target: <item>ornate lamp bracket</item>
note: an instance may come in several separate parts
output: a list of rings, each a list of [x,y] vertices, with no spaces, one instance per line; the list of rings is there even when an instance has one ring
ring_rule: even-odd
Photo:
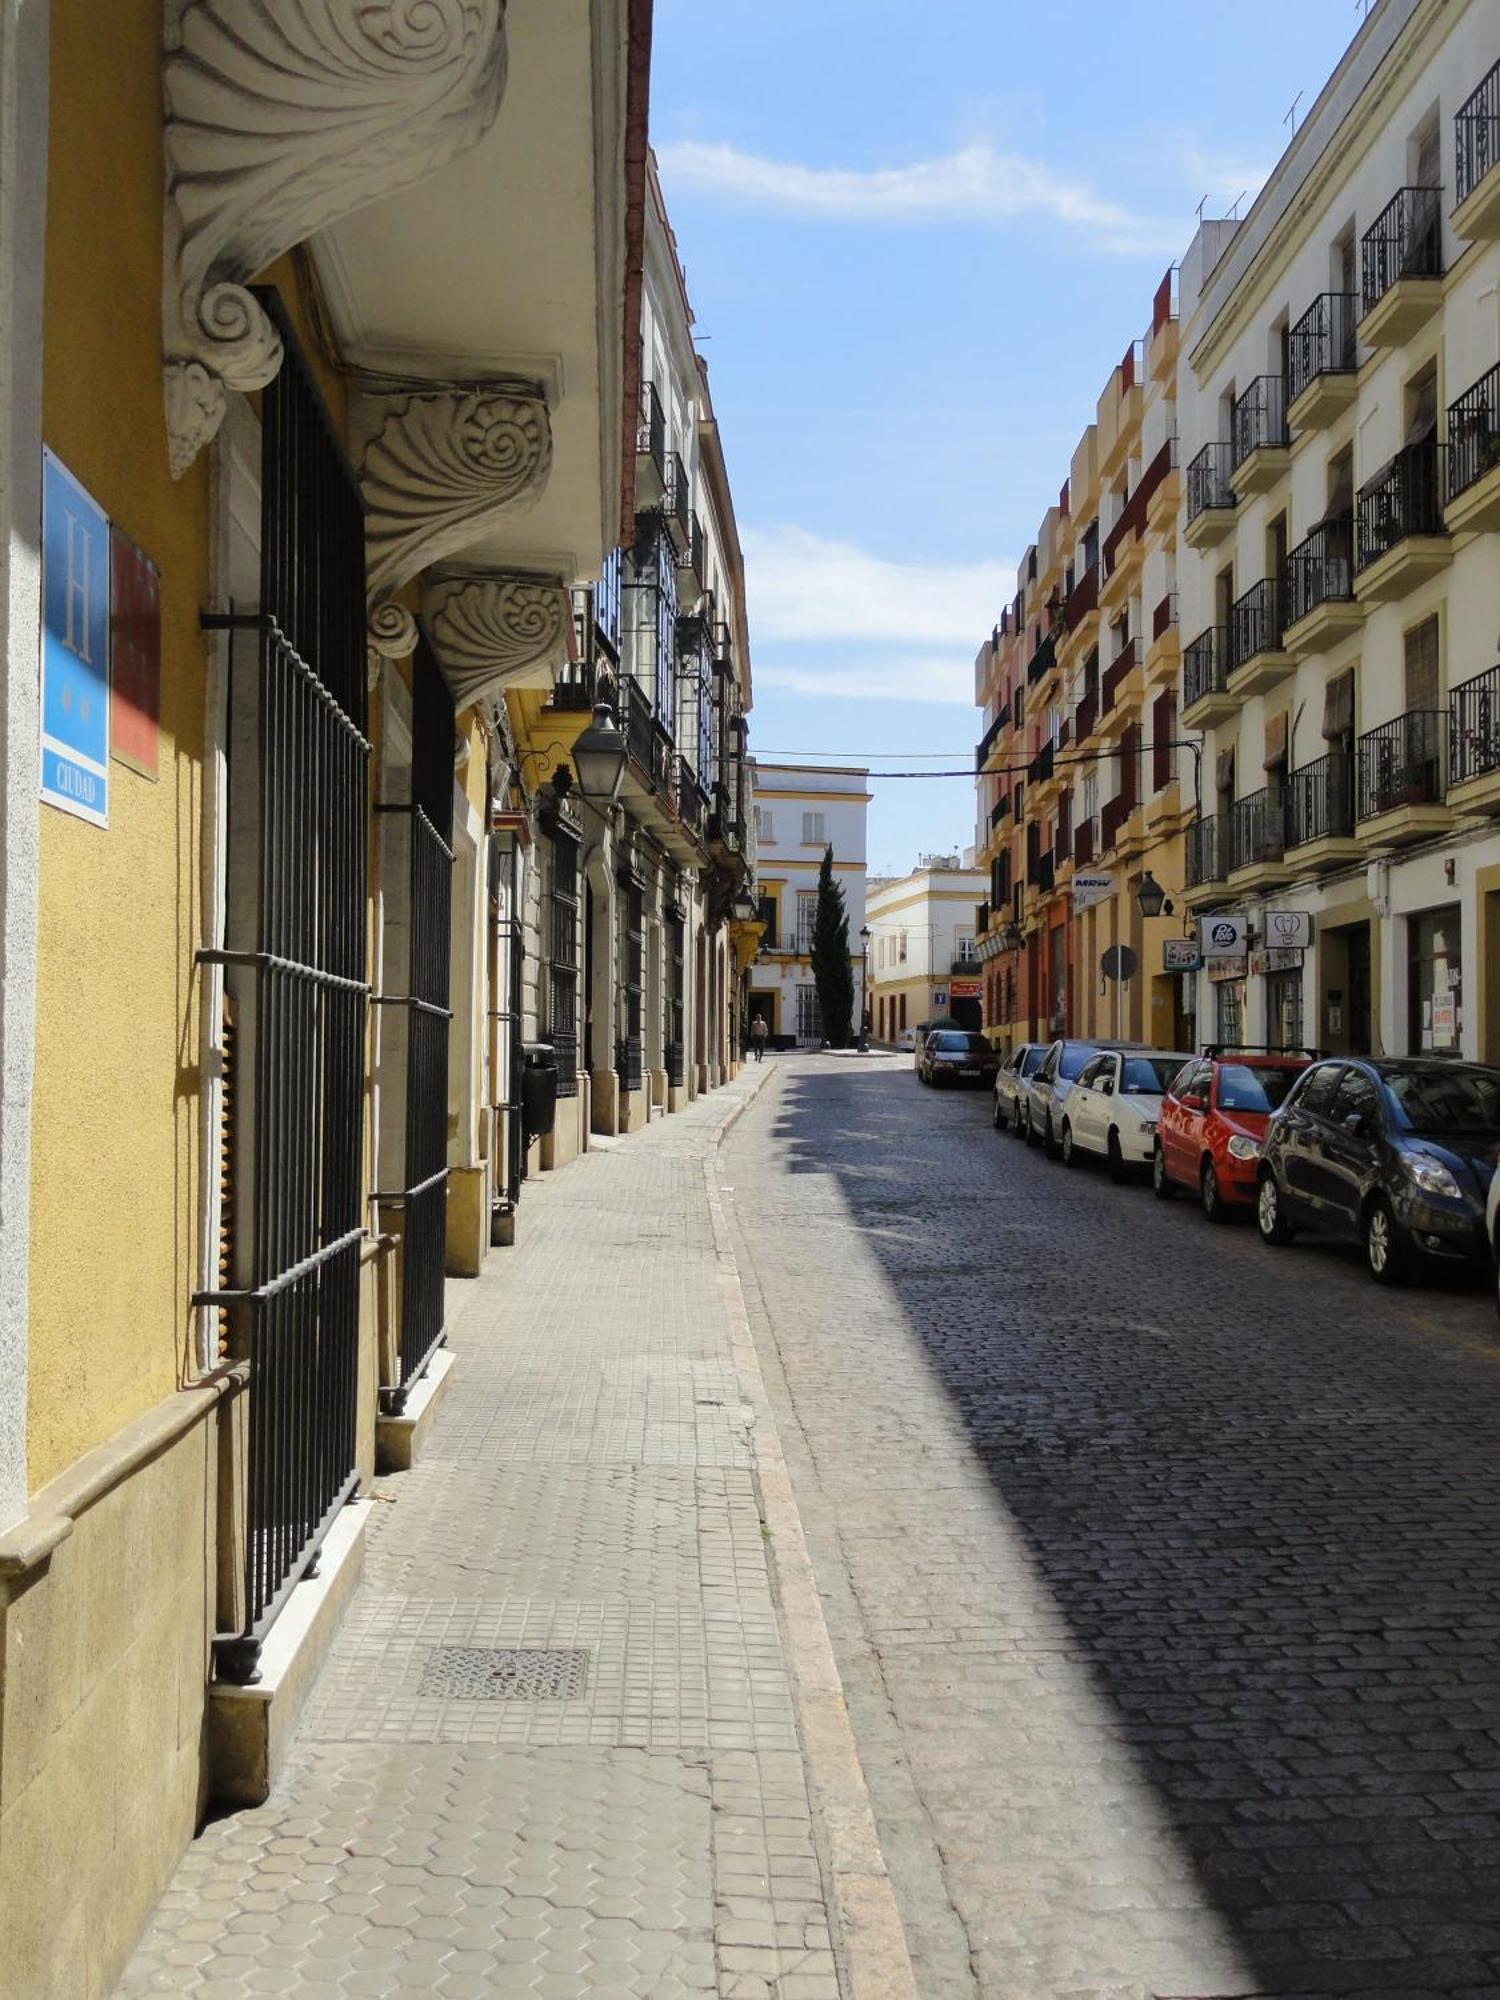
[[[234,0],[167,0],[164,69],[164,370],[167,427],[172,474],[179,477],[219,429],[229,389],[256,390],[272,380],[281,362],[281,338],[247,289],[249,281],[297,244],[378,198],[420,180],[478,142],[498,115],[506,78],[505,0]]]

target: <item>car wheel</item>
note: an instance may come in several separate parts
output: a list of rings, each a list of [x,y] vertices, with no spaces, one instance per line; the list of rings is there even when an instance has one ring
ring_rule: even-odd
[[[1153,1191],[1157,1198],[1167,1202],[1175,1197],[1176,1189],[1166,1170],[1164,1151],[1159,1142],[1154,1148],[1152,1166],[1152,1183]]]
[[[1042,1148],[1045,1156],[1051,1159],[1057,1158],[1060,1150],[1054,1135],[1051,1114],[1049,1110],[1042,1140]]]
[[[1081,1163],[1076,1149],[1073,1132],[1070,1122],[1065,1119],[1062,1127],[1061,1158],[1066,1167],[1072,1168]]]
[[[992,1125],[994,1130],[999,1131],[1004,1130],[1007,1122],[1003,1114],[1001,1101],[996,1094],[992,1102]]]
[[[1410,1260],[1407,1246],[1389,1204],[1383,1195],[1376,1194],[1366,1210],[1363,1231],[1367,1265],[1371,1276],[1377,1283],[1394,1286],[1405,1282]]]
[[[1108,1136],[1107,1151],[1107,1169],[1112,1182],[1120,1185],[1127,1177],[1127,1168],[1121,1148],[1117,1130],[1112,1128]]]
[[[1204,1215],[1211,1223],[1221,1223],[1228,1220],[1228,1207],[1221,1194],[1215,1166],[1212,1157],[1204,1160],[1200,1177],[1200,1199]]]
[[[1293,1239],[1295,1231],[1285,1218],[1279,1185],[1273,1172],[1267,1171],[1259,1183],[1256,1208],[1257,1225],[1261,1238],[1265,1243],[1278,1246],[1289,1244]]]

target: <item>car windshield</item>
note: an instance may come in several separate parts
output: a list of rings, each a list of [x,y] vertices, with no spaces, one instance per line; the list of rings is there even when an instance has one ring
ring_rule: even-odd
[[[1500,1071],[1465,1065],[1448,1068],[1391,1070],[1384,1074],[1385,1087],[1397,1106],[1397,1125],[1422,1134],[1500,1131]]]
[[[1123,1094],[1164,1094],[1183,1066],[1184,1058],[1173,1056],[1164,1057],[1130,1056],[1124,1059],[1121,1086]]]
[[[1064,1080],[1073,1081],[1096,1052],[1090,1044],[1065,1044],[1061,1052],[1058,1067],[1058,1075]]]
[[[990,1046],[982,1034],[974,1033],[942,1032],[932,1038],[934,1048],[940,1053],[986,1055],[990,1053]]]
[[[1220,1066],[1218,1082],[1218,1106],[1219,1110],[1268,1114],[1279,1108],[1302,1071],[1301,1067],[1277,1067],[1226,1063]]]

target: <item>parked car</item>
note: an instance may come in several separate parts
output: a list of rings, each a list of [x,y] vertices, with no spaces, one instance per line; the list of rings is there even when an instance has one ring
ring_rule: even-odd
[[[1184,1067],[1163,1101],[1152,1162],[1154,1190],[1161,1199],[1170,1199],[1180,1187],[1196,1191],[1206,1216],[1213,1221],[1227,1220],[1235,1210],[1250,1212],[1255,1206],[1259,1162],[1267,1125],[1313,1057],[1311,1052],[1214,1049]]]
[[[913,1026],[899,1030],[895,1045],[898,1052],[915,1053],[917,1046],[919,1030]]]
[[[916,1060],[920,1080],[929,1086],[945,1081],[957,1084],[992,1085],[998,1066],[998,1054],[981,1033],[940,1027],[929,1032],[923,1041]]]
[[[1485,1228],[1486,1202],[1500,1146],[1500,1070],[1439,1057],[1323,1061],[1307,1070],[1269,1124],[1258,1172],[1256,1217],[1263,1241],[1288,1244],[1299,1228],[1310,1227],[1361,1240],[1371,1276],[1380,1283],[1400,1283],[1424,1259],[1488,1268],[1491,1242]]]
[[[1495,1292],[1497,1311],[1500,1311],[1500,1157],[1497,1157],[1497,1164],[1490,1181],[1486,1205],[1485,1222],[1485,1232],[1496,1267],[1496,1288]]]
[[[1027,1083],[1040,1067],[1048,1052],[1049,1044],[1027,1042],[1018,1045],[1000,1064],[995,1077],[992,1120],[995,1130],[1002,1130],[1009,1126],[1020,1136],[1025,1136],[1021,1118]]]
[[[1103,1155],[1113,1178],[1122,1180],[1129,1168],[1151,1164],[1163,1098],[1174,1079],[1192,1058],[1180,1052],[1109,1048],[1100,1050],[1084,1064],[1067,1098],[1061,1126],[1061,1154],[1066,1165],[1076,1165],[1084,1154]]]
[[[1042,1062],[1026,1086],[1025,1109],[1025,1136],[1030,1143],[1040,1143],[1049,1157],[1056,1157],[1059,1151],[1064,1108],[1077,1077],[1091,1058],[1105,1047],[1120,1049],[1128,1045],[1118,1041],[1059,1039],[1051,1044]]]

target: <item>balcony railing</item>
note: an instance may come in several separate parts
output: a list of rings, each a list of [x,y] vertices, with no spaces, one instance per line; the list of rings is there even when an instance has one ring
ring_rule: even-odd
[[[1083,619],[1097,607],[1098,587],[1098,566],[1096,562],[1089,565],[1075,584],[1064,603],[1063,618],[1065,629],[1071,632],[1078,629]]]
[[[1187,466],[1185,478],[1186,520],[1190,523],[1201,514],[1211,509],[1234,509],[1236,498],[1229,479],[1231,467],[1231,445],[1225,441],[1206,444]]]
[[[976,745],[975,758],[976,773],[982,769],[997,739],[1010,722],[1009,704],[1005,704],[997,713]]]
[[[950,960],[950,976],[972,975],[977,972],[979,964],[977,956],[971,951],[967,956],[959,953]]]
[[[1055,641],[1050,634],[1042,639],[1028,663],[1026,671],[1026,681],[1028,685],[1036,685],[1051,669],[1055,660]]]
[[[1462,204],[1500,159],[1500,61],[1496,62],[1476,90],[1455,114],[1455,186],[1457,203]]]
[[[1008,815],[1009,809],[1009,802],[1007,798],[1002,798],[991,808],[988,817],[989,826],[993,829],[999,825],[1002,819]]]
[[[1359,316],[1359,298],[1354,293],[1327,293],[1319,296],[1290,331],[1288,343],[1288,400],[1294,402],[1318,378],[1328,375],[1350,373],[1356,369],[1356,326]]]
[[[1094,732],[1098,717],[1098,698],[1091,689],[1076,706],[1074,714],[1075,741],[1081,745]]]
[[[1450,781],[1453,785],[1500,768],[1500,665],[1460,683],[1450,693]]]
[[[1109,713],[1113,710],[1119,689],[1136,664],[1136,644],[1133,638],[1124,647],[1104,674],[1101,681],[1100,710],[1101,716]]]
[[[1285,844],[1290,849],[1321,839],[1352,837],[1355,828],[1351,761],[1347,754],[1330,753],[1292,772],[1286,780],[1286,811]]]
[[[1237,468],[1255,451],[1262,448],[1285,447],[1289,442],[1286,419],[1286,386],[1283,376],[1265,375],[1253,380],[1233,405],[1231,432],[1232,467]]]
[[[669,457],[664,510],[667,525],[679,555],[685,555],[689,550],[694,519],[691,506],[691,484],[689,474],[680,454],[672,452]]]
[[[1229,667],[1231,674],[1258,653],[1280,651],[1285,621],[1285,594],[1281,578],[1266,578],[1252,586],[1231,606],[1229,630]]]
[[[1176,592],[1170,592],[1158,602],[1153,611],[1152,622],[1152,635],[1153,643],[1161,638],[1164,633],[1178,625],[1178,598]]]
[[[1091,864],[1095,857],[1097,833],[1096,821],[1091,817],[1080,822],[1073,832],[1072,853],[1075,866],[1082,867]]]
[[[1441,804],[1444,798],[1448,716],[1440,710],[1412,710],[1361,736],[1358,743],[1358,817],[1361,821],[1413,804]]]
[[[1286,557],[1286,623],[1294,625],[1324,603],[1350,601],[1353,595],[1353,517],[1346,514],[1323,522]]]
[[[1055,757],[1054,745],[1050,742],[1043,745],[1030,760],[1027,773],[1028,781],[1035,786],[1046,782],[1053,776]]]
[[[1224,878],[1219,859],[1219,821],[1216,815],[1193,821],[1186,830],[1185,841],[1186,882],[1189,888],[1219,882]]]
[[[1412,535],[1436,536],[1446,533],[1442,515],[1440,467],[1444,448],[1433,442],[1406,447],[1362,490],[1357,503],[1356,567],[1363,571]]]
[[[1282,793],[1263,788],[1234,802],[1231,812],[1228,851],[1225,857],[1229,870],[1282,860],[1285,846],[1285,825]]]
[[[1448,499],[1453,499],[1500,464],[1500,364],[1496,364],[1448,408]]]
[[[638,456],[650,456],[662,481],[666,479],[666,427],[664,410],[655,384],[648,380],[642,388],[640,417],[637,430],[636,451]]]
[[[1362,238],[1362,302],[1367,315],[1396,283],[1407,278],[1442,276],[1441,187],[1402,187]]]
[[[588,661],[569,662],[557,671],[550,700],[552,710],[564,712],[589,712],[598,700],[605,700],[613,706],[617,700],[617,689],[615,680],[605,667]]]
[[[1107,852],[1116,845],[1121,830],[1136,806],[1136,800],[1126,795],[1121,795],[1106,802],[1100,817],[1100,842],[1101,852]]]
[[[1183,706],[1188,709],[1207,694],[1225,692],[1227,688],[1228,632],[1226,627],[1211,627],[1199,634],[1184,650],[1183,671]]]
[[[693,835],[701,836],[704,829],[707,807],[706,799],[698,784],[695,773],[686,759],[679,756],[677,763],[677,798],[679,817]]]

